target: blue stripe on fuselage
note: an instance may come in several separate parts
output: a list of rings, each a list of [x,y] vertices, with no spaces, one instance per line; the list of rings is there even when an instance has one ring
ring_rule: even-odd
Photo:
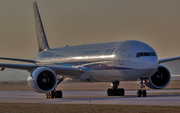
[[[128,69],[132,69],[132,68],[118,67],[114,66],[110,66],[103,64],[97,63],[99,64],[94,64],[84,65],[82,66],[86,69],[84,70],[113,70]],[[79,64],[79,66],[83,64],[87,64],[91,62],[68,62],[66,63],[54,63],[54,64],[62,66],[78,66]]]

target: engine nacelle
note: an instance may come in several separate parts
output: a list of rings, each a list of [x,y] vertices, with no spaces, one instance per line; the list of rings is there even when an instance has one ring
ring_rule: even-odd
[[[39,93],[46,93],[52,91],[56,88],[57,82],[57,77],[54,71],[49,68],[44,67],[40,67],[36,69],[29,75],[27,82],[28,80],[28,84],[31,89]]]
[[[165,66],[161,65],[159,65],[158,69],[155,73],[155,74],[150,77],[149,78],[148,82],[145,82],[146,86],[152,89],[161,89],[166,87],[169,83],[171,79],[171,76],[169,71]]]

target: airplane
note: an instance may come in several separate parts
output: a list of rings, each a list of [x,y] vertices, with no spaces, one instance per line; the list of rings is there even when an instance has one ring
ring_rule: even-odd
[[[146,86],[152,89],[162,89],[166,87],[169,83],[171,79],[171,75],[169,71],[165,66],[161,65],[161,63],[180,59],[180,57],[176,57],[163,59],[158,60],[157,54],[153,48],[147,44],[143,42],[135,40],[122,41],[118,42],[113,42],[93,44],[89,44],[74,46],[69,46],[57,48],[49,48],[47,40],[42,22],[36,1],[34,1],[33,4],[34,14],[35,18],[35,22],[39,52],[34,58],[34,60],[26,59],[10,58],[0,57],[0,59],[5,60],[19,61],[24,62],[31,63],[33,64],[14,64],[0,63],[1,71],[7,68],[26,70],[30,73],[27,80],[29,87],[36,92],[41,93],[45,93],[46,98],[62,98],[63,95],[61,90],[56,90],[56,87],[64,80],[70,78],[71,81],[92,83],[97,82],[112,82],[112,88],[107,89],[107,96],[124,96],[125,92],[123,88],[118,88],[120,81],[135,81],[140,80],[141,87],[137,92],[137,96],[140,97],[142,96],[145,97],[147,96],[146,90],[142,89]]]

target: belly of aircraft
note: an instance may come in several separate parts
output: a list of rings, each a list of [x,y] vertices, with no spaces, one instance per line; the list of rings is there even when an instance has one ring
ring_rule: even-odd
[[[125,69],[123,70],[102,70],[104,71],[100,70],[94,70],[90,71],[82,76],[80,77],[84,79],[80,79],[83,81],[94,82],[102,82],[117,81],[135,81],[139,79],[141,77],[148,77],[152,75],[153,74],[148,74],[154,69],[145,69],[141,70],[137,69]]]
[[[137,80],[139,76],[137,75],[139,75],[139,71],[137,70],[131,69],[133,70],[128,70],[128,72],[125,68],[125,70],[102,70],[104,71],[100,70],[90,71],[90,73],[89,71],[90,75],[94,76],[92,77],[99,81],[105,82],[108,81],[122,81],[127,80],[131,81],[132,79],[132,81]]]

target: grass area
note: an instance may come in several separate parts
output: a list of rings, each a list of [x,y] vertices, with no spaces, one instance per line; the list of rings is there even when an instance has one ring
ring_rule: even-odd
[[[104,105],[86,104],[37,104],[31,103],[33,104],[17,103],[0,103],[0,112],[7,113],[33,113],[57,113],[55,112],[64,113],[103,113],[179,113],[180,111],[180,106],[150,106],[126,105]]]

